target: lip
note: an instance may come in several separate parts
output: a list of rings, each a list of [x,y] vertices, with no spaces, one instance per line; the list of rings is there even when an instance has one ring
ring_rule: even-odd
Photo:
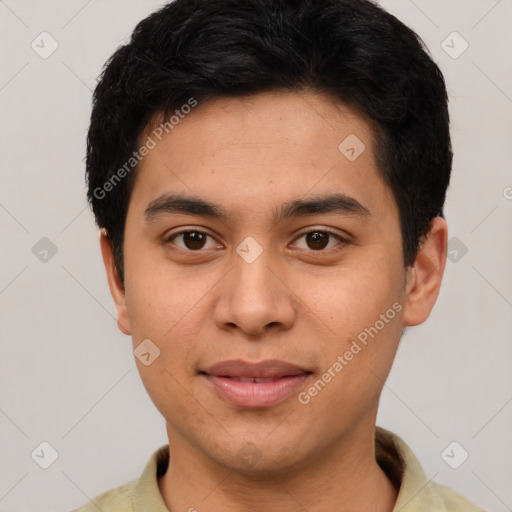
[[[261,408],[270,407],[284,401],[299,390],[312,372],[290,363],[277,360],[268,360],[255,363],[251,363],[241,360],[231,360],[218,363],[200,373],[219,395],[228,402],[236,406],[246,408]]]

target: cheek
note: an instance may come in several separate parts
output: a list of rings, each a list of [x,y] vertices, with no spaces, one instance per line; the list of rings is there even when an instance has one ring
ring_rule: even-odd
[[[316,322],[327,335],[321,342],[322,350],[322,372],[330,370],[339,378],[333,379],[332,390],[337,389],[343,392],[332,397],[341,401],[348,400],[348,396],[360,396],[365,393],[372,395],[379,392],[381,384],[377,376],[384,379],[391,367],[402,332],[403,298],[401,292],[404,271],[400,264],[399,258],[391,258],[382,251],[376,251],[373,247],[373,258],[361,259],[362,263],[337,272],[330,275],[329,283],[321,287],[312,280],[302,291],[305,302],[314,312],[317,318]],[[341,355],[341,366],[337,365],[338,372],[333,367]]]
[[[171,421],[178,424],[183,421],[183,418],[187,418],[185,423],[192,422],[200,422],[201,418],[201,410],[194,401],[186,380],[178,371],[179,365],[175,366],[164,359],[167,357],[163,354],[149,366],[143,366],[137,362],[140,376],[147,393],[157,409],[167,421]]]
[[[131,252],[126,250],[127,257],[125,265],[127,306],[134,335],[164,339],[177,327],[185,321],[193,308],[194,303],[198,301],[201,294],[206,293],[206,283],[204,286],[190,275],[190,271],[173,268],[157,249],[150,250],[139,247],[133,247]],[[194,286],[191,285],[191,279],[194,279]]]
[[[182,380],[188,378],[194,370],[190,364],[196,360],[198,352],[207,341],[207,336],[203,332],[209,316],[208,294],[215,282],[213,276],[203,279],[199,276],[192,277],[189,272],[162,273],[157,265],[146,265],[142,268],[131,267],[127,273],[126,288],[127,307],[131,325],[134,351],[143,340],[148,339],[158,347],[159,355],[155,362],[162,368],[160,378],[168,381],[169,386],[173,386],[173,377]],[[141,378],[153,380],[155,372],[147,372],[145,367],[140,365]],[[155,393],[161,393],[158,388]],[[152,270],[148,271],[149,266]]]
[[[402,332],[402,315],[403,307],[398,296],[386,280],[372,282],[372,286],[364,287],[364,281],[344,281],[348,285],[341,291],[332,292],[331,301],[327,300],[327,294],[319,307],[319,317],[323,311],[330,311],[328,336],[317,340],[319,351],[322,355],[318,373],[318,378],[301,396],[301,404],[307,403],[304,413],[310,415],[321,415],[326,419],[326,423],[340,425],[346,422],[347,428],[357,418],[361,419],[372,410],[378,402],[384,382],[391,368]]]
[[[192,414],[189,401],[188,382],[194,370],[195,355],[199,344],[192,342],[202,337],[197,335],[200,324],[194,321],[194,315],[198,315],[198,308],[193,306],[198,300],[194,294],[187,294],[182,288],[170,285],[172,280],[155,278],[154,273],[148,273],[147,278],[133,279],[127,284],[127,298],[132,329],[132,341],[139,373],[146,390],[152,401],[164,417],[169,418]],[[148,366],[137,354],[143,352],[142,348],[148,344],[149,339],[153,360]]]
[[[392,305],[396,301],[400,300],[401,285],[404,273],[398,267],[383,256],[361,259],[361,263],[341,268],[330,273],[327,279],[301,279],[301,283],[297,283],[300,287],[301,298],[333,332],[349,336],[355,336],[360,331],[376,322]]]

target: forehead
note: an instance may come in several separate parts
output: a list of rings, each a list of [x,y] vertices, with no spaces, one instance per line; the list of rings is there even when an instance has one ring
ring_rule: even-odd
[[[231,97],[219,98],[198,106],[178,119],[138,166],[134,192],[148,203],[167,193],[180,193],[196,197],[207,197],[217,204],[228,204],[234,209],[251,214],[256,206],[270,212],[275,212],[275,204],[295,199],[321,195],[336,191],[358,199],[361,204],[389,201],[390,193],[377,171],[373,150],[373,135],[370,123],[356,111],[327,97],[314,93],[273,92],[240,98]],[[153,120],[141,138],[153,137],[164,119],[160,117]]]

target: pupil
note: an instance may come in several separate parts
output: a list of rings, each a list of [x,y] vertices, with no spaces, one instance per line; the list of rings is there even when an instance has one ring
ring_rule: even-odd
[[[194,232],[189,232],[184,234],[184,242],[188,249],[200,249],[204,245],[204,241],[205,237],[202,233]]]
[[[328,236],[326,236],[326,234],[319,232],[312,232],[307,235],[308,246],[309,245],[313,245],[312,249],[321,249],[325,248],[328,242]]]

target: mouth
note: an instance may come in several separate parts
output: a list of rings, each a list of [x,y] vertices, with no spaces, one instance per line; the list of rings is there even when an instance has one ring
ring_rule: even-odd
[[[274,382],[282,378],[286,378],[288,376],[279,377],[278,379],[270,378],[245,377],[229,376],[217,376],[223,378],[227,378],[238,382],[251,383],[261,383]]]
[[[220,398],[235,406],[243,408],[265,408],[279,404],[298,392],[298,391],[313,372],[287,362],[275,360],[269,360],[256,363],[250,363],[240,360],[232,360],[216,364],[199,373],[214,390]]]

